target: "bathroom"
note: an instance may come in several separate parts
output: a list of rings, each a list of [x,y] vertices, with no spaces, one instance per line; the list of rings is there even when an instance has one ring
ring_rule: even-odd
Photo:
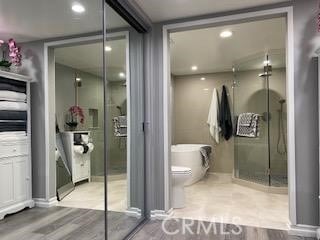
[[[171,138],[172,194],[173,216],[201,220],[215,220],[255,226],[287,229],[288,213],[287,138],[286,63],[286,22],[284,18],[272,18],[244,23],[170,33],[170,58],[171,80],[169,84],[168,134]],[[247,116],[251,125],[243,125]],[[264,29],[258,37],[255,33],[260,29]]]
[[[80,44],[76,43],[71,46],[56,48],[54,52],[55,56],[55,90],[57,127],[60,133],[63,149],[68,149],[68,135],[74,135],[73,139],[78,135],[88,134],[89,150],[84,152],[82,144],[73,147],[80,148],[80,153],[70,154],[66,153],[66,166],[61,159],[57,163],[57,182],[59,206],[74,207],[104,210],[104,146],[103,142],[104,136],[104,114],[103,73],[101,66],[102,52],[101,54],[102,42],[87,44]],[[126,65],[126,40],[121,38],[116,40],[110,40],[106,42],[105,51],[112,60],[107,63],[108,79],[108,98],[107,102],[108,118],[108,137],[110,141],[108,148],[108,154],[110,158],[108,169],[108,179],[111,189],[116,185],[118,193],[110,194],[109,210],[125,212],[127,207],[127,131],[127,124],[126,120],[127,112]],[[66,176],[65,165],[73,176],[77,174],[71,162],[79,155],[87,158],[85,162],[89,164],[86,170],[87,174],[71,181],[73,184],[59,196],[59,188],[63,189],[70,183],[62,181],[69,176]],[[119,118],[124,118],[121,135],[115,132],[115,120]],[[81,114],[73,114],[70,110],[74,105],[80,108]],[[81,59],[74,57],[78,55],[85,56],[89,61],[84,63]]]

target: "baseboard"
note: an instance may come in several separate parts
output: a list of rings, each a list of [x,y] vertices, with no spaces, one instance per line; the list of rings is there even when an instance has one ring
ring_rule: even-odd
[[[232,182],[242,186],[252,188],[256,190],[268,193],[279,194],[287,195],[288,193],[288,187],[280,187],[268,186],[245,180],[239,178],[233,177],[232,178]]]
[[[25,208],[30,207],[28,208],[33,208],[35,204],[33,200],[27,200],[22,202],[21,202],[5,207],[0,210],[0,220],[2,220],[6,215],[15,213],[24,209]]]
[[[289,232],[288,230],[289,235],[299,236],[304,237],[314,238],[317,237],[317,231],[319,231],[319,227],[318,226],[314,226],[298,224],[296,225],[290,225],[289,228]]]
[[[141,218],[141,209],[132,207],[130,208],[128,208],[125,212],[127,216],[135,217],[137,218]]]
[[[44,208],[49,208],[57,205],[58,204],[57,197],[54,197],[48,200],[41,198],[35,198],[33,199],[35,203],[36,208],[37,207]]]
[[[207,174],[212,175],[229,176],[230,177],[234,175],[231,173],[217,172],[209,172],[208,170]]]
[[[173,211],[172,207],[171,209],[167,211],[163,210],[151,210],[150,213],[150,218],[153,220],[162,220],[172,217]]]
[[[128,177],[127,176],[126,174],[115,174],[113,175],[108,175],[107,177],[108,181],[111,181],[124,180]],[[103,176],[91,176],[91,181],[94,182],[105,182],[105,177]]]
[[[103,176],[91,176],[91,182],[105,182],[105,177]]]

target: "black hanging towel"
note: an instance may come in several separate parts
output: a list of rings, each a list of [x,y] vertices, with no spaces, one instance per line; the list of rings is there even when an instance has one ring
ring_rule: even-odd
[[[229,104],[228,100],[227,91],[225,85],[223,85],[223,87],[221,99],[220,113],[219,118],[219,124],[221,129],[221,133],[225,140],[229,140],[231,137],[233,133],[232,118]]]

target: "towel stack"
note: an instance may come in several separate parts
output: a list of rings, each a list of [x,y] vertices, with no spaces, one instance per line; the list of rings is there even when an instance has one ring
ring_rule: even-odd
[[[27,116],[28,106],[26,102],[27,98],[26,91],[26,83],[5,78],[0,77],[0,136],[6,136],[10,137],[26,135],[27,129]]]
[[[114,130],[114,135],[117,137],[127,137],[127,117],[125,116],[118,116],[113,118]]]
[[[237,136],[247,137],[251,138],[255,138],[259,136],[258,128],[259,116],[258,114],[252,113],[241,113],[238,118],[237,125]]]

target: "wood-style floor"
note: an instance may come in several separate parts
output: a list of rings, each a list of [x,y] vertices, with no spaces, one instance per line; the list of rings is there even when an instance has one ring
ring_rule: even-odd
[[[104,225],[104,211],[72,208],[53,207],[48,209],[35,208],[18,213],[7,217],[0,222],[0,240],[104,240],[105,236]],[[251,227],[241,227],[241,234],[233,234],[239,232],[239,227],[230,224],[224,225],[205,222],[202,226],[198,221],[190,222],[190,220],[172,219],[165,222],[165,224],[161,221],[150,221],[144,225],[140,231],[131,239],[136,240],[188,240],[271,240],[310,240],[313,238],[307,238],[288,236],[286,231],[266,229]],[[128,234],[139,221],[138,219],[126,216],[122,213],[114,212],[108,212],[109,227],[108,232],[108,239],[115,240],[121,240]],[[188,228],[182,228],[184,223]]]
[[[131,240],[147,240],[145,239],[160,240],[314,240],[314,238],[306,238],[288,235],[287,231],[266,229],[254,227],[239,226],[228,224],[221,224],[188,220],[177,219],[173,219],[163,223],[163,221],[149,221]],[[242,231],[239,231],[240,227]]]
[[[104,211],[96,210],[58,207],[54,207],[49,209],[37,208],[29,209],[13,215],[7,216],[4,220],[0,221],[0,239],[3,240],[105,240],[105,215]],[[109,224],[108,235],[108,239],[115,240],[122,239],[127,236],[128,233],[132,231],[139,222],[139,219],[127,216],[123,213],[117,212],[108,212],[108,220]]]

